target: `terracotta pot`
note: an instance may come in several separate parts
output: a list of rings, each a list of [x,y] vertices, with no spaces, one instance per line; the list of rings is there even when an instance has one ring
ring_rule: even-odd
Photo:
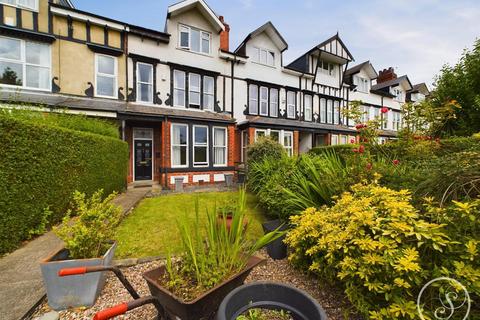
[[[226,226],[228,231],[230,231],[233,220],[233,216],[231,215],[226,215]],[[219,214],[217,218],[217,223],[220,225],[224,223],[224,216],[221,214]],[[244,223],[243,221],[244,227],[244,231],[248,225],[248,219],[244,219]]]
[[[236,288],[242,285],[247,277],[254,267],[265,261],[264,259],[254,256],[249,258],[247,265],[243,270],[191,301],[184,301],[176,296],[161,284],[158,280],[164,276],[167,272],[165,266],[160,267],[144,273],[143,277],[147,281],[150,291],[153,296],[157,297],[163,307],[171,319],[194,320],[208,319],[215,314],[220,304],[227,294]]]

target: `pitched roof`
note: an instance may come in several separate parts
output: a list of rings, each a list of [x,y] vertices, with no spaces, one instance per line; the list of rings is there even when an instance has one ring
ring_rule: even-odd
[[[271,21],[266,22],[266,23],[247,35],[245,39],[241,43],[234,52],[246,56],[246,45],[250,39],[264,32],[269,36],[281,52],[282,52],[288,49],[288,44],[277,29],[275,27]]]
[[[407,75],[403,75],[403,76],[387,81],[375,85],[370,89],[375,90],[381,90],[389,87],[396,86],[400,85],[403,81],[406,81],[409,86],[410,89],[407,90],[409,90],[413,87]]]
[[[425,83],[420,83],[413,85],[412,90],[411,88],[410,93],[415,93],[419,92],[424,94],[427,95],[431,92],[430,91]]]
[[[321,52],[326,53],[341,60],[346,62],[355,60],[354,59],[350,52],[341,39],[338,33],[317,45],[307,52],[286,66],[286,68],[302,72],[307,73],[309,69],[308,60],[308,55],[309,55],[317,51]]]
[[[378,77],[378,73],[368,59],[367,61],[366,61],[346,70],[344,74],[344,82],[348,84],[353,84],[353,75],[354,75],[360,72],[363,68],[368,67],[370,72],[370,79],[375,79]]]
[[[58,3],[63,6],[73,8],[75,8],[72,1],[70,0],[59,0]]]
[[[205,1],[201,0],[184,0],[169,6],[167,12],[167,20],[170,16],[174,16],[181,13],[189,10],[196,7],[209,21],[216,29],[219,32],[225,30],[225,26],[219,19],[212,9],[207,5]]]

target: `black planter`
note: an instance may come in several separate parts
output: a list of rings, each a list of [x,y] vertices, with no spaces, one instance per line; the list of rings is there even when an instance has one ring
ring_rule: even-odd
[[[287,258],[287,246],[283,241],[285,238],[285,236],[282,236],[266,246],[268,255],[275,260],[279,260]],[[264,232],[267,233],[274,231],[280,227],[280,231],[286,231],[288,227],[279,220],[272,220],[262,224]]]
[[[261,308],[259,309],[282,310],[289,311],[293,319],[298,320],[326,320],[327,316],[322,307],[308,294],[294,287],[284,284],[269,282],[256,282],[238,287],[227,295],[221,304],[218,311],[216,320],[234,320],[241,315],[250,309]]]

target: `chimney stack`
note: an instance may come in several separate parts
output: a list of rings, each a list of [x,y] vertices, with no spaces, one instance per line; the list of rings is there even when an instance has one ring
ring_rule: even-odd
[[[384,70],[380,71],[377,79],[377,83],[381,83],[392,80],[397,78],[397,76],[395,72],[393,67],[391,67],[387,69],[382,69]]]
[[[223,16],[219,16],[219,20],[221,21],[225,28],[225,30],[220,32],[220,49],[224,51],[229,51],[229,38],[230,26],[226,23],[224,22],[224,18]]]

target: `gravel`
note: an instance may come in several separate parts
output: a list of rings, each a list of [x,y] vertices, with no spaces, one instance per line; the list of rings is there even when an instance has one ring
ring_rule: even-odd
[[[313,276],[305,274],[291,266],[287,260],[279,260],[275,261],[269,258],[265,264],[254,269],[245,282],[264,281],[275,281],[290,284],[309,293],[313,297],[320,303],[326,312],[329,319],[333,320],[350,319],[352,320],[361,318],[347,311],[353,309],[346,300],[344,294],[340,290],[329,287]],[[113,274],[108,273],[105,286],[95,305],[90,308],[77,308],[59,312],[60,320],[69,320],[92,319],[95,313],[120,303],[132,300],[130,295]],[[164,263],[161,259],[160,261],[149,262],[126,268],[121,268],[124,274],[141,296],[149,295],[149,291],[146,283],[143,279],[142,274],[146,271],[157,267]],[[151,304],[131,311],[124,315],[115,319],[148,320],[152,320],[157,315],[155,308]],[[32,318],[35,319],[51,310],[45,300],[35,312]],[[261,255],[266,257],[262,251]]]

